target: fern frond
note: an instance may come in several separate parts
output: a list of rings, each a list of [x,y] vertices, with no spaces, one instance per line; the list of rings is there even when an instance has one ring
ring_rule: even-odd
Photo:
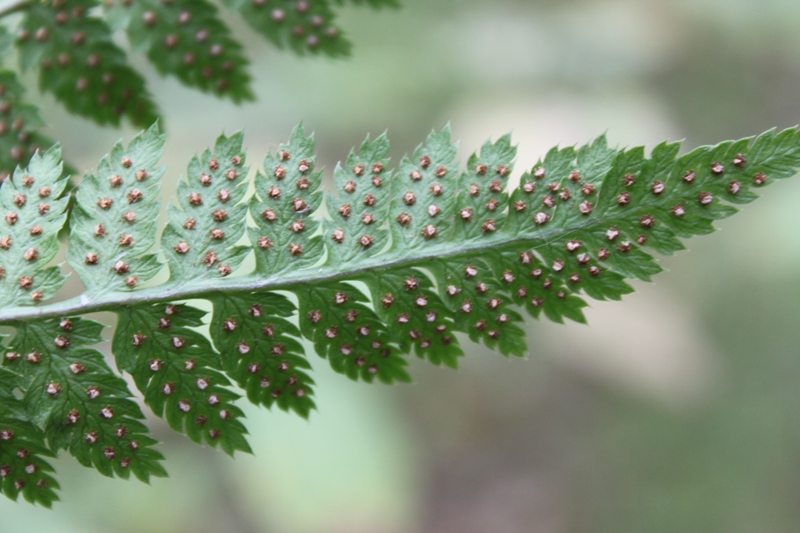
[[[335,23],[336,14],[331,4],[341,6],[345,4],[345,0],[282,0],[278,2],[272,2],[245,0],[222,0],[227,7],[238,11],[249,25],[277,47],[290,49],[299,55],[312,54],[322,54],[333,57],[350,55],[351,43],[342,35],[342,31]],[[399,7],[397,0],[349,0],[352,4],[369,6],[377,9],[383,7]]]
[[[406,354],[455,368],[462,353],[458,333],[509,356],[526,353],[522,314],[583,322],[586,298],[617,300],[632,291],[627,279],[648,280],[662,269],[650,252],[671,254],[684,248],[681,239],[712,232],[714,221],[736,213],[736,205],[753,201],[759,188],[795,174],[800,166],[800,132],[797,128],[694,150],[680,157],[678,143],[661,143],[647,155],[644,148],[611,149],[603,136],[583,147],[554,148],[517,182],[512,176],[516,149],[507,135],[486,144],[460,169],[448,127],[435,133],[391,170],[387,136],[368,139],[333,171],[334,194],[322,194],[322,174],[316,166],[313,137],[300,127],[264,161],[249,198],[242,133],[219,137],[213,147],[192,159],[171,206],[160,244],[171,277],[160,285],[139,286],[163,268],[156,246],[159,181],[165,169],[157,165],[165,141],[155,125],[125,146],[119,144],[81,184],[70,220],[71,233],[67,258],[87,289],[77,298],[43,305],[64,279],[56,266],[47,267],[58,246],[53,236],[64,223],[63,198],[42,212],[31,203],[37,187],[45,185],[56,199],[63,187],[56,148],[34,157],[28,169],[15,172],[0,191],[0,204],[15,215],[0,223],[9,236],[0,252],[5,277],[0,278],[0,322],[17,330],[5,349],[6,398],[21,394],[24,411],[3,399],[8,424],[28,424],[25,435],[45,456],[50,449],[67,448],[83,462],[107,474],[161,475],[163,470],[123,382],[113,375],[92,346],[99,342],[100,325],[76,317],[95,311],[114,311],[119,318],[112,349],[120,370],[131,374],[146,403],[175,430],[231,453],[250,450],[232,382],[254,403],[308,416],[316,404],[305,341],[338,372],[358,381],[409,382]],[[111,405],[128,429],[121,442],[102,415],[102,406]],[[107,394],[100,400],[77,393],[96,385]],[[136,455],[121,455],[132,438],[141,444]],[[99,445],[85,439],[89,431],[97,432]],[[48,504],[49,492],[29,497]],[[47,231],[30,235],[34,223]],[[81,423],[69,423],[74,408]],[[114,449],[111,459],[97,450]]]
[[[24,89],[18,80],[16,74],[12,71],[0,68],[0,109],[5,114],[0,124],[0,182],[4,181],[14,170],[18,165],[23,166],[28,164],[32,155],[39,149],[52,146],[54,142],[37,131],[44,125],[37,107],[25,101],[24,96]]]
[[[156,165],[163,151],[164,137],[155,126],[135,137],[126,149],[119,142],[98,167],[97,173],[85,176],[76,195],[76,204],[70,216],[70,245],[67,252],[67,259],[84,283],[88,295],[97,296],[111,291],[129,289],[153,277],[162,266],[155,254],[145,253],[155,244],[159,204],[157,200],[164,168]]]
[[[158,117],[157,108],[147,92],[143,78],[127,64],[125,53],[113,42],[111,31],[106,22],[90,13],[100,5],[94,0],[68,0],[61,2],[35,2],[26,10],[17,40],[22,68],[39,67],[39,86],[42,91],[51,92],[71,112],[94,120],[100,124],[119,125],[122,117],[127,117],[135,125],[151,125]]]
[[[168,211],[168,224],[161,241],[170,246],[164,250],[169,262],[172,279],[179,284],[189,280],[218,278],[227,276],[237,268],[250,251],[250,247],[233,245],[245,234],[247,207],[242,203],[247,187],[242,148],[242,134],[238,133],[230,137],[220,136],[213,151],[207,150],[200,158],[196,157],[190,162],[187,177],[178,183],[177,204],[170,204]]]
[[[4,304],[31,305],[51,297],[61,286],[65,278],[57,266],[46,266],[58,252],[59,245],[57,235],[67,220],[66,209],[70,198],[61,196],[68,182],[62,171],[61,151],[59,146],[54,146],[46,152],[34,154],[28,167],[23,170],[18,167],[12,178],[6,180],[0,190],[0,207],[4,214],[3,228],[0,233],[0,277],[4,281],[0,285],[0,299]]]
[[[43,431],[29,421],[23,402],[15,396],[14,390],[17,385],[18,376],[7,370],[0,367],[0,492],[15,501],[20,493],[30,503],[38,503],[49,508],[58,497],[55,491],[60,487],[52,476],[53,469],[46,459],[56,456],[47,445]]]
[[[183,84],[230,99],[237,103],[254,99],[242,46],[219,15],[217,7],[207,0],[137,1],[110,0],[101,4],[98,0],[46,0],[22,3],[4,14],[19,11],[24,13],[16,39],[22,70],[38,68],[40,90],[51,93],[71,112],[103,124],[119,125],[124,117],[139,126],[151,124],[159,118],[159,113],[140,74],[128,65],[125,52],[114,42],[113,31],[125,29],[133,51],[145,53],[161,75],[176,76]],[[247,23],[279,48],[288,48],[299,54],[321,54],[336,57],[348,55],[352,46],[335,24],[335,6],[345,5],[345,0],[283,0],[276,2],[241,0],[222,0],[229,9],[239,11]],[[52,144],[29,135],[21,147],[14,147],[12,160],[25,164],[20,151],[35,146]],[[350,0],[353,4],[374,7],[399,7],[396,0]],[[35,122],[31,111],[20,106],[23,121]],[[6,45],[5,32],[0,29],[0,50]]]
[[[144,52],[162,75],[174,75],[184,84],[221,96],[229,97],[236,102],[254,99],[249,86],[250,77],[245,68],[247,61],[242,54],[241,45],[234,40],[229,29],[218,16],[217,9],[213,4],[204,0],[180,0],[169,2],[153,0],[141,0],[134,2],[118,0],[104,3],[110,23],[114,26],[126,28],[128,38],[134,50]]]
[[[16,73],[2,66],[2,62],[9,53],[12,45],[13,39],[4,28],[0,26],[0,111],[3,115],[0,125],[0,184],[11,174],[17,166],[26,166],[29,162],[32,155],[40,148],[52,146],[53,142],[38,131],[44,124],[37,107],[25,100],[25,88],[19,81]]]
[[[401,7],[398,0],[333,0],[335,4],[340,5],[344,5],[348,1],[356,5],[367,5],[373,8],[378,9],[386,7],[395,8]]]
[[[219,445],[231,455],[237,450],[250,452],[250,448],[245,439],[246,430],[239,420],[243,415],[240,409],[231,404],[239,396],[226,387],[228,381],[218,369],[221,365],[219,354],[215,352],[207,338],[193,329],[201,326],[204,312],[185,305],[134,305],[119,311],[119,323],[114,340],[114,351],[119,355],[117,362],[120,369],[131,374],[153,412],[164,417],[173,429],[186,434],[195,442],[204,441],[213,446]]]
[[[214,344],[224,356],[222,368],[246,393],[250,402],[270,407],[276,404],[285,411],[293,411],[306,419],[315,405],[312,398],[314,382],[307,372],[312,367],[304,356],[304,349],[300,343],[301,333],[291,320],[296,308],[285,296],[275,293],[266,294],[257,300],[233,293],[221,293],[212,300],[214,312],[210,327],[211,335]]]
[[[139,479],[147,481],[151,475],[160,476],[166,475],[160,462],[163,458],[152,446],[156,441],[150,437],[140,409],[132,399],[126,383],[109,368],[100,352],[89,347],[100,342],[103,325],[90,320],[62,318],[15,324],[16,333],[9,343],[9,351],[5,356],[7,367],[19,376],[18,388],[23,396],[23,403],[31,421],[44,429],[49,443],[55,449],[67,449],[83,466],[92,466],[104,475],[128,478],[131,472]]]

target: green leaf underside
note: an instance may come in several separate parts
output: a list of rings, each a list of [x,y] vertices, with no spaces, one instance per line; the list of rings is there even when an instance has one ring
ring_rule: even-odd
[[[132,375],[148,406],[158,415],[164,417],[174,430],[185,433],[195,442],[205,442],[213,446],[218,446],[231,455],[237,450],[249,452],[250,448],[245,439],[246,430],[239,420],[243,415],[240,409],[232,404],[239,396],[228,388],[229,382],[220,369],[222,365],[220,355],[214,350],[206,337],[192,329],[202,325],[203,312],[185,305],[156,305],[122,309],[118,314],[119,321],[113,345],[119,369]]]
[[[21,495],[27,501],[49,507],[59,498],[54,491],[60,487],[52,476],[53,468],[44,458],[56,456],[47,445],[43,431],[27,420],[23,402],[14,396],[14,389],[17,384],[17,376],[10,371],[0,368],[0,492],[15,501]]]
[[[77,319],[47,319],[34,322],[13,324],[16,330],[4,356],[4,364],[15,381],[15,388],[22,394],[22,409],[18,410],[16,421],[43,429],[47,444],[40,438],[41,453],[62,449],[68,450],[82,465],[95,468],[104,475],[127,479],[131,473],[142,481],[148,481],[150,477],[167,475],[160,463],[164,457],[152,447],[156,442],[143,422],[144,416],[129,392],[126,382],[109,368],[100,352],[90,347],[101,341],[100,332],[104,326],[96,322]],[[49,478],[39,488],[58,488]],[[50,471],[43,464],[42,471]]]
[[[36,152],[25,170],[17,168],[12,178],[6,179],[0,191],[0,208],[3,212],[3,220],[0,225],[0,298],[5,305],[32,305],[53,295],[61,286],[66,279],[57,266],[46,267],[60,249],[57,235],[66,222],[68,197],[62,195],[68,182],[62,171],[61,152],[60,147],[54,146],[44,153]]]
[[[71,112],[94,120],[100,124],[119,125],[122,117],[127,117],[135,125],[149,125],[158,118],[157,110],[145,87],[144,79],[128,65],[124,51],[113,42],[111,30],[104,20],[94,16],[93,11],[100,3],[93,0],[68,0],[61,2],[35,2],[26,10],[17,39],[23,69],[38,67],[40,90],[52,93]]]
[[[155,254],[147,253],[155,243],[159,205],[157,199],[164,167],[156,166],[163,151],[164,137],[155,125],[134,138],[126,149],[118,142],[107,158],[100,162],[96,173],[86,175],[78,188],[75,205],[70,216],[70,236],[67,258],[85,285],[87,295],[96,296],[113,291],[128,290],[153,277],[161,267]]]
[[[119,143],[80,187],[70,222],[72,231],[66,257],[87,288],[81,298],[43,305],[58,284],[31,298],[39,278],[58,275],[58,267],[47,267],[56,243],[42,244],[42,264],[19,259],[30,246],[25,232],[1,220],[0,227],[14,238],[0,256],[6,274],[0,281],[0,321],[18,330],[6,349],[4,365],[14,372],[12,389],[24,395],[26,411],[11,414],[30,427],[27,438],[35,442],[37,426],[46,433],[48,449],[68,448],[83,462],[122,476],[129,471],[86,452],[80,435],[64,425],[66,405],[48,396],[47,385],[102,380],[120,403],[131,401],[93,349],[101,326],[72,318],[73,338],[65,353],[53,348],[62,317],[109,309],[119,315],[112,348],[120,371],[130,373],[151,409],[193,440],[220,447],[228,453],[250,451],[232,383],[239,386],[251,402],[308,416],[314,406],[314,388],[305,341],[338,372],[358,381],[409,382],[406,353],[456,368],[464,337],[507,355],[522,355],[527,351],[522,312],[555,320],[584,322],[585,297],[618,300],[631,291],[627,278],[648,280],[662,269],[646,249],[669,255],[684,248],[680,239],[713,231],[712,222],[736,213],[735,205],[756,199],[755,189],[794,174],[800,165],[800,131],[793,129],[694,150],[680,157],[678,143],[660,143],[647,156],[643,148],[612,149],[603,136],[585,146],[553,149],[517,182],[511,179],[516,151],[508,135],[487,143],[460,170],[448,127],[435,133],[391,170],[386,135],[367,140],[333,171],[334,194],[322,194],[322,174],[315,166],[314,139],[298,126],[287,142],[265,158],[250,197],[241,133],[218,137],[214,147],[193,158],[170,206],[161,242],[166,264],[155,254],[158,186],[164,169],[157,164],[165,141],[155,125],[125,146]],[[9,209],[26,176],[59,188],[58,151],[36,156],[27,170],[18,170],[0,191],[3,207]],[[59,229],[65,215],[54,206],[39,222]],[[166,266],[172,278],[157,287],[138,287]],[[73,377],[66,369],[80,353],[87,372]],[[255,257],[253,272],[233,277],[251,252]],[[17,224],[37,222],[38,212],[19,210]],[[208,300],[212,314],[183,302],[192,298]],[[32,350],[45,354],[39,362],[29,363],[24,355]],[[31,289],[20,288],[20,276],[33,276]],[[145,472],[160,474],[155,458]],[[130,410],[131,427],[140,415]]]
[[[246,22],[256,31],[279,48],[288,48],[299,55],[312,54],[323,54],[333,57],[347,56],[350,52],[351,43],[343,37],[339,28],[334,25],[335,14],[328,0],[280,0],[276,2],[244,0],[222,0],[223,4],[230,9],[238,11]]]
[[[125,30],[132,50],[137,53],[144,53],[161,75],[174,76],[185,85],[240,103],[254,99],[242,46],[219,15],[218,8],[208,0],[177,0],[166,2],[155,0],[110,0],[102,3],[97,0],[47,0],[28,3],[24,8],[16,39],[22,70],[38,68],[40,90],[51,93],[71,112],[104,125],[119,125],[124,117],[137,126],[149,125],[159,117],[158,109],[147,90],[143,77],[128,64],[125,52],[114,41],[114,30]],[[400,7],[396,0],[221,0],[228,9],[238,11],[252,28],[279,48],[287,48],[300,55],[347,56],[352,46],[335,23],[335,9],[348,3],[375,8]],[[11,72],[0,71],[0,104],[12,107],[10,113],[4,110],[6,127],[0,127],[0,177],[11,172],[16,164],[24,164],[38,146],[53,144],[34,130],[41,125],[36,109],[19,101],[21,90]],[[0,55],[7,53],[12,39],[0,28]]]
[[[0,124],[0,183],[12,174],[17,165],[26,166],[33,154],[39,148],[52,146],[53,142],[37,130],[44,125],[37,107],[25,101],[24,96],[25,91],[13,71],[0,68],[0,110],[3,114]]]
[[[237,11],[252,28],[279,48],[287,48],[300,55],[326,55],[332,57],[348,56],[352,46],[335,22],[336,14],[333,6],[343,6],[347,4],[362,5],[376,9],[401,7],[398,0],[279,0],[275,1],[261,0],[221,0],[229,9]]]
[[[156,0],[138,0],[134,2],[118,0],[104,4],[110,23],[116,27],[125,27],[134,51],[143,51],[162,75],[175,75],[184,84],[218,95],[229,97],[236,102],[254,99],[249,87],[250,78],[245,69],[247,62],[241,52],[241,45],[233,39],[230,30],[217,16],[217,7],[204,0],[178,0],[166,3]]]
[[[0,26],[0,113],[2,117],[0,121],[0,185],[11,175],[17,166],[27,166],[35,152],[43,148],[52,146],[54,142],[39,131],[44,125],[37,106],[31,104],[25,98],[25,88],[14,71],[4,68],[4,64],[13,44],[13,38],[4,27]],[[65,164],[63,170],[64,174],[69,174],[72,168]]]

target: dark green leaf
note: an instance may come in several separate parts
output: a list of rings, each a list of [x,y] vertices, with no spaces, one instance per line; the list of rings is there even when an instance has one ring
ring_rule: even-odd
[[[127,117],[134,125],[145,126],[152,124],[158,117],[157,109],[146,90],[143,78],[127,64],[125,54],[113,41],[110,28],[102,19],[96,17],[92,11],[100,4],[93,0],[49,0],[45,2],[35,2],[26,10],[17,41],[20,51],[20,59],[23,69],[39,67],[39,86],[42,91],[51,92],[71,112],[103,124],[119,125],[122,117]]]

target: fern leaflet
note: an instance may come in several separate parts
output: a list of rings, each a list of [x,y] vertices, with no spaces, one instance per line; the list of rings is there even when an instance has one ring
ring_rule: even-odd
[[[38,68],[40,90],[51,93],[71,112],[102,124],[119,125],[124,117],[139,126],[150,124],[159,117],[158,109],[147,90],[143,77],[129,65],[125,52],[114,41],[114,31],[125,31],[133,51],[144,53],[160,74],[177,77],[183,84],[239,103],[255,99],[250,86],[251,79],[241,45],[220,16],[215,4],[206,0],[177,0],[166,2],[155,0],[110,0],[102,3],[96,0],[48,0],[31,2],[21,1],[16,5],[7,7],[0,17],[19,11],[23,12],[16,39],[22,70]],[[288,48],[296,53],[337,57],[349,55],[351,45],[335,22],[337,8],[346,4],[346,0],[281,0],[277,2],[241,0],[222,0],[225,6],[240,13],[252,28],[280,48]],[[398,7],[397,0],[349,0],[354,4],[375,8]],[[12,159],[23,162],[24,149],[40,144],[40,140],[29,139],[14,147]],[[18,112],[34,127],[35,118],[28,109],[18,105]],[[0,37],[0,50],[4,47],[4,31]],[[20,92],[14,85],[9,93]],[[10,84],[0,77],[0,84]]]
[[[759,188],[795,174],[800,164],[800,130],[792,129],[696,149],[680,157],[678,143],[661,143],[647,155],[644,148],[614,149],[601,137],[581,148],[554,148],[516,183],[512,176],[516,149],[507,135],[486,144],[460,169],[448,127],[437,131],[391,170],[386,135],[367,140],[333,171],[334,194],[322,194],[322,173],[316,166],[313,137],[300,127],[264,161],[251,196],[242,133],[219,137],[214,146],[191,160],[169,211],[166,227],[156,249],[159,180],[165,169],[158,165],[165,139],[155,125],[125,145],[119,143],[81,183],[69,221],[68,260],[87,289],[80,297],[50,303],[64,279],[58,266],[47,266],[58,250],[56,235],[68,218],[58,147],[35,155],[26,169],[17,169],[0,190],[4,219],[0,224],[0,323],[16,330],[4,345],[0,414],[0,438],[0,470],[3,493],[50,505],[57,486],[44,459],[61,447],[105,475],[163,476],[160,457],[123,380],[113,374],[95,348],[103,325],[78,317],[91,312],[112,311],[119,316],[111,347],[119,369],[130,374],[148,406],[175,430],[230,453],[250,450],[234,384],[254,403],[307,416],[316,405],[306,342],[338,372],[358,381],[409,382],[406,355],[413,353],[438,365],[456,367],[463,352],[459,340],[464,336],[507,355],[524,355],[523,310],[535,317],[584,322],[585,298],[618,300],[632,291],[627,279],[648,280],[662,269],[649,251],[671,254],[684,248],[681,239],[713,231],[713,221],[735,214],[737,205],[753,201]],[[170,279],[158,285],[140,286],[168,267]],[[13,458],[20,441],[33,459]],[[213,312],[192,301],[205,299]]]

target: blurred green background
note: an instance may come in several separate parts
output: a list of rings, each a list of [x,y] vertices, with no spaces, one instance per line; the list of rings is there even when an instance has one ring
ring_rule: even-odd
[[[171,475],[150,485],[106,479],[66,458],[57,461],[64,499],[51,512],[0,499],[0,531],[128,532],[429,533],[660,533],[797,533],[800,517],[800,178],[764,190],[764,199],[718,225],[723,231],[689,242],[692,251],[662,261],[667,271],[621,303],[591,303],[588,326],[528,322],[530,353],[526,360],[510,360],[472,345],[458,372],[412,361],[415,385],[367,386],[333,374],[326,362],[311,356],[316,371],[319,410],[308,420],[246,406],[255,456],[230,457],[197,446],[153,420]],[[190,157],[225,132],[243,128],[253,166],[301,120],[316,133],[320,163],[330,171],[365,134],[389,130],[395,160],[449,120],[465,158],[487,138],[512,131],[521,151],[518,174],[553,145],[583,143],[606,131],[612,145],[653,144],[665,139],[686,139],[686,148],[800,123],[800,3],[795,0],[404,0],[401,11],[342,10],[342,24],[356,45],[350,60],[299,59],[271,48],[234,17],[228,18],[252,59],[258,103],[237,108],[158,77],[141,58],[135,58],[163,110],[168,134],[165,202]],[[39,98],[52,125],[47,133],[63,142],[66,156],[82,170],[91,169],[119,136],[127,141],[135,131],[102,129],[65,114],[49,97]],[[81,290],[75,280],[66,293]]]

